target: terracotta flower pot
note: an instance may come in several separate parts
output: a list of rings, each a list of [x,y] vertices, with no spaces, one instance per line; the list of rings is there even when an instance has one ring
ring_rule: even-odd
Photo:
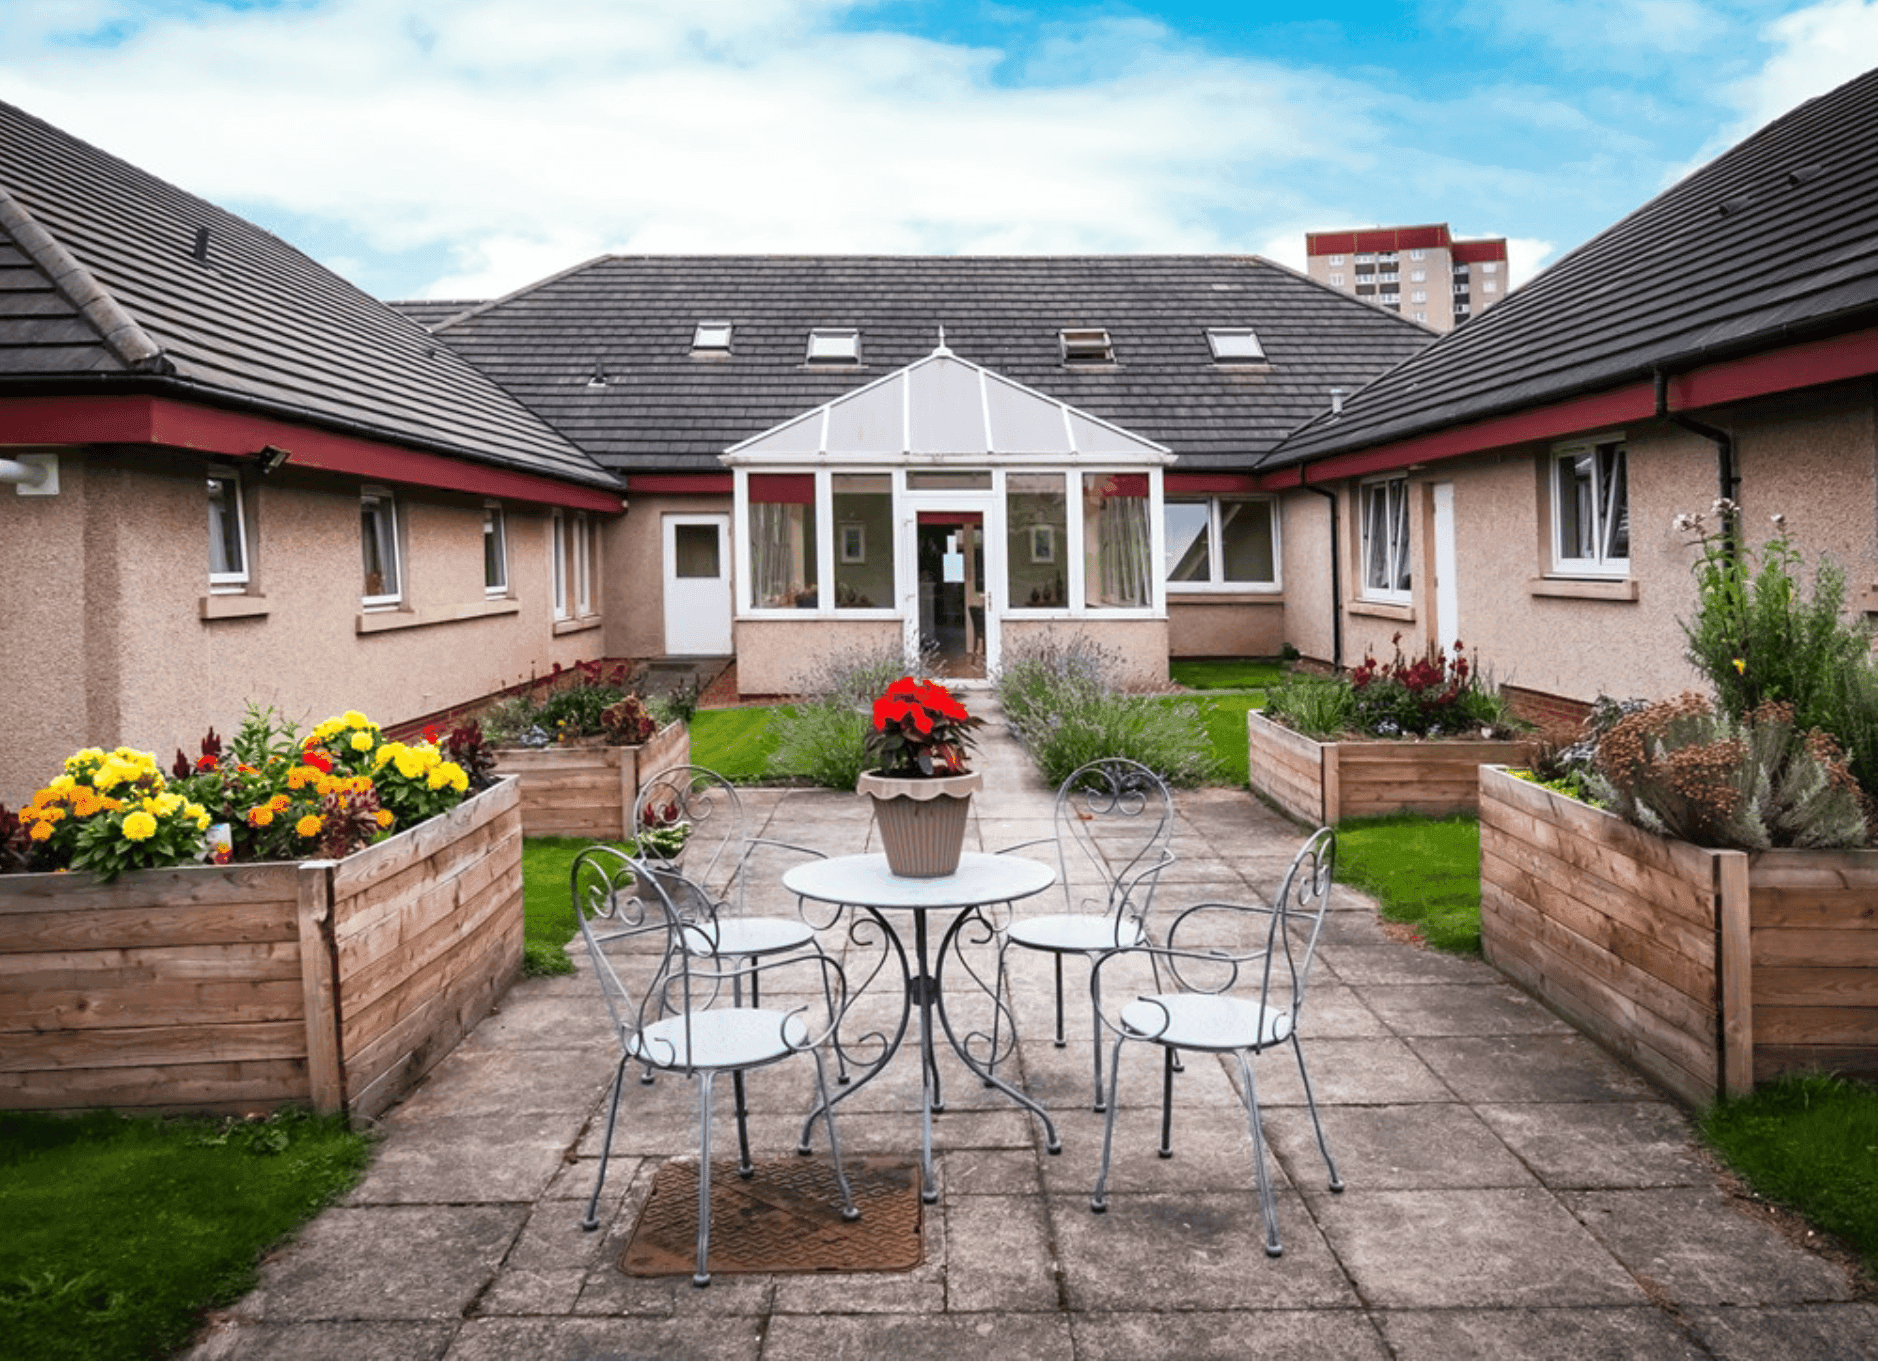
[[[894,777],[865,773],[860,776],[856,790],[872,798],[883,849],[893,874],[909,878],[935,878],[955,873],[959,862],[972,792],[982,788],[982,774],[973,772],[946,777]]]

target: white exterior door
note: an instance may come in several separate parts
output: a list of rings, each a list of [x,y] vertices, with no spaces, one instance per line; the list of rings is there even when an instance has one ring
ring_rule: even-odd
[[[674,656],[729,656],[732,652],[732,589],[728,515],[669,515],[663,516],[664,608],[665,652]]]
[[[1435,594],[1435,645],[1450,651],[1460,635],[1459,606],[1454,515],[1454,486],[1451,482],[1432,485]]]

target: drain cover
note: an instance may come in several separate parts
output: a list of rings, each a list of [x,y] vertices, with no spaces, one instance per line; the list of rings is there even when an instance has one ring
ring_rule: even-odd
[[[839,1187],[827,1158],[756,1161],[751,1179],[738,1177],[735,1162],[713,1163],[709,1270],[714,1274],[906,1271],[918,1266],[922,1256],[922,1216],[917,1165],[889,1158],[848,1158],[844,1163],[861,1216],[853,1222],[842,1220]],[[689,1275],[696,1270],[697,1160],[672,1160],[660,1167],[619,1266],[629,1276]]]

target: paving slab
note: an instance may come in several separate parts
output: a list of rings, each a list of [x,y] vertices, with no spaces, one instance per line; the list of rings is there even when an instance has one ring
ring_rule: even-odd
[[[383,1137],[367,1179],[264,1263],[259,1288],[210,1321],[190,1357],[1090,1357],[1878,1357],[1878,1297],[1839,1264],[1730,1200],[1679,1106],[1482,964],[1395,941],[1365,895],[1337,886],[1300,1028],[1324,1127],[1348,1190],[1332,1195],[1293,1056],[1284,1046],[1254,1060],[1284,1255],[1268,1259],[1236,1064],[1191,1054],[1175,1086],[1174,1158],[1159,1159],[1160,1051],[1139,1045],[1125,1055],[1107,1214],[1089,1211],[1105,1119],[1092,1111],[1087,964],[1067,964],[1067,1048],[1055,1048],[1050,957],[1011,952],[1008,987],[1020,1035],[998,1071],[1051,1109],[1064,1152],[1047,1155],[1041,1124],[940,1049],[946,1109],[934,1119],[939,1202],[924,1209],[921,1265],[910,1272],[718,1274],[702,1291],[688,1277],[628,1278],[619,1265],[654,1176],[669,1159],[697,1157],[698,1085],[675,1075],[626,1084],[596,1231],[578,1228],[600,1157],[614,1045],[592,975],[519,982],[491,1015],[379,1124]],[[1178,872],[1164,883],[1161,910],[1213,896],[1260,900],[1276,891],[1304,832],[1241,789],[1176,794]],[[836,1108],[845,1151],[914,1157],[919,1141],[917,1046],[912,1036],[891,1067]],[[970,845],[995,847],[1050,832],[1051,795],[1005,737],[988,732]],[[753,792],[748,802],[771,835],[844,854],[872,845],[873,825],[851,792]],[[812,1066],[797,1061],[748,1076],[753,1153],[790,1159],[813,1096]],[[858,981],[883,960],[879,933],[851,914],[813,920]],[[854,1003],[851,1035],[898,1026],[902,981],[894,961]],[[960,1034],[989,1032],[990,1004],[954,964],[944,978]],[[712,1138],[719,1156],[735,1147],[730,1085],[722,1083]],[[1155,987],[1131,961],[1110,974],[1110,999]],[[996,958],[989,940],[972,944],[971,966],[990,979]],[[826,1131],[816,1126],[813,1157],[828,1158]],[[779,1005],[820,999],[775,991]]]

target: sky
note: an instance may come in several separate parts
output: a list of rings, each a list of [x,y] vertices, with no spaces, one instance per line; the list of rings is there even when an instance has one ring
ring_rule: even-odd
[[[1516,286],[1770,119],[1878,63],[1878,0],[1426,0],[1422,3],[993,3],[989,0],[0,0],[0,98],[268,229],[380,298],[487,299],[608,253],[1254,253],[1302,269],[1306,231],[1448,222],[1459,237],[1507,236]]]

